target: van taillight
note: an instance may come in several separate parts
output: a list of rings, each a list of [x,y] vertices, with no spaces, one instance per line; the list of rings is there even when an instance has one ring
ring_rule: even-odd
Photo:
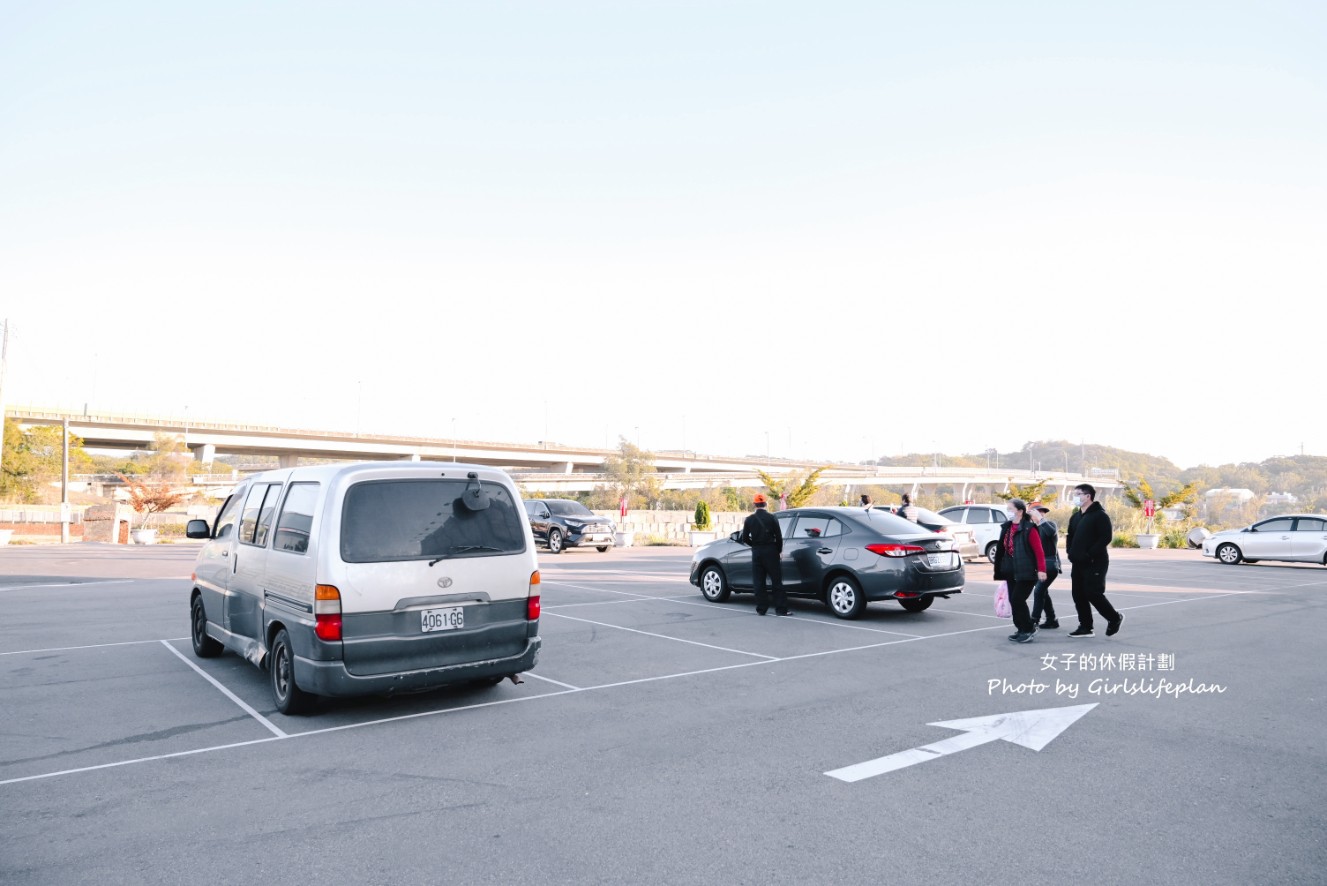
[[[316,585],[315,590],[314,612],[315,616],[315,633],[318,638],[325,641],[342,641],[342,622],[341,599],[337,587],[326,585]]]
[[[540,616],[541,609],[540,600],[540,596],[538,592],[541,582],[540,572],[536,570],[530,575],[527,604],[527,620],[537,620]]]

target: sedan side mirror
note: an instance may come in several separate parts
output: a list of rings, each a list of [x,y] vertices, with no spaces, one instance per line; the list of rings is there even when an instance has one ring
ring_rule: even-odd
[[[188,520],[186,527],[186,537],[190,539],[207,539],[211,537],[211,532],[210,527],[207,521],[199,519]]]
[[[735,531],[729,534],[729,540],[734,542],[738,542],[740,537],[740,531]]]

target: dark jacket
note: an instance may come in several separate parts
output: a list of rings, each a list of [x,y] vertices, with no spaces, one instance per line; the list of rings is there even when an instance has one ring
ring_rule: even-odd
[[[774,546],[781,554],[783,541],[778,520],[765,509],[761,508],[754,512],[745,519],[738,541],[743,544],[754,546]]]
[[[1072,564],[1086,566],[1107,565],[1109,561],[1109,547],[1113,540],[1113,527],[1109,516],[1099,502],[1094,501],[1085,511],[1075,512],[1070,519],[1066,537],[1067,541],[1067,556]]]
[[[1059,574],[1062,570],[1058,549],[1058,526],[1048,518],[1043,518],[1039,526],[1043,549],[1046,560],[1047,572]]]
[[[1041,534],[1030,518],[1025,517],[1019,524],[1008,521],[1002,526],[1000,538],[996,548],[995,579],[1010,581],[1037,581],[1037,572],[1046,572],[1046,564]]]

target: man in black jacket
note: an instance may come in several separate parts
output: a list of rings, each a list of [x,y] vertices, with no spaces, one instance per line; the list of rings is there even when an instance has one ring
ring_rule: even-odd
[[[1100,503],[1095,501],[1095,488],[1087,483],[1075,487],[1074,498],[1078,509],[1070,518],[1067,533],[1067,554],[1072,565],[1071,584],[1073,600],[1078,613],[1079,627],[1068,635],[1077,638],[1094,636],[1092,611],[1094,607],[1107,621],[1106,636],[1112,636],[1118,632],[1124,617],[1110,604],[1105,595],[1105,579],[1109,564],[1109,548],[1113,538],[1113,528],[1109,517]]]
[[[783,541],[778,521],[767,510],[765,495],[758,493],[754,497],[755,511],[746,518],[738,542],[751,546],[752,552],[753,581],[756,599],[756,613],[762,616],[767,613],[769,603],[766,578],[773,582],[775,611],[778,616],[791,616],[781,576],[780,559]]]

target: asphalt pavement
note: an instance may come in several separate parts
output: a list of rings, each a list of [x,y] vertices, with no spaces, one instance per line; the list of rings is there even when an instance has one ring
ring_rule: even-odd
[[[192,545],[0,547],[0,881],[6,884],[311,883],[994,883],[1322,884],[1327,866],[1327,728],[1321,658],[1327,622],[1327,568],[1279,564],[1222,566],[1193,552],[1118,551],[1110,569],[1108,595],[1127,617],[1118,636],[1075,640],[1067,576],[1052,589],[1063,627],[1024,645],[1007,642],[1011,624],[994,616],[989,566],[970,563],[966,592],[917,615],[878,602],[858,622],[839,621],[814,602],[794,602],[794,618],[756,617],[750,596],[711,605],[687,581],[690,550],[667,547],[541,555],[544,652],[526,682],[400,697],[322,701],[308,717],[276,714],[263,672],[233,655],[195,660],[187,638]]]

